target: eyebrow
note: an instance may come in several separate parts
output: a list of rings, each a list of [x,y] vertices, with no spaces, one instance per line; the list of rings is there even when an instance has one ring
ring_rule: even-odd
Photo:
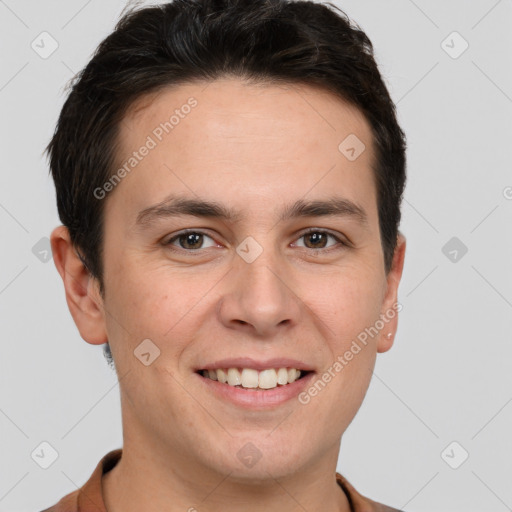
[[[139,227],[146,227],[159,220],[179,216],[190,216],[219,219],[230,222],[238,222],[246,218],[245,214],[217,202],[171,195],[161,202],[144,209],[138,213],[135,225]],[[368,216],[364,209],[352,201],[342,197],[333,197],[328,199],[307,201],[300,199],[284,208],[281,212],[278,219],[279,222],[295,218],[310,217],[319,217],[334,216],[352,218],[365,227],[368,223]]]

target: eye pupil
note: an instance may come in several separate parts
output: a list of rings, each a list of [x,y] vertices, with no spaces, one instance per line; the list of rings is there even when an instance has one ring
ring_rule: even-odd
[[[202,253],[204,237],[211,238],[200,231],[190,231],[176,235],[164,244],[172,248],[173,245],[178,244],[181,249],[190,253],[195,252],[198,254]],[[325,249],[327,250],[321,252],[327,252],[329,238],[335,239],[338,243],[337,246],[344,247],[347,245],[339,240],[335,235],[319,230],[312,230],[302,234],[300,238],[304,239],[304,244],[306,248],[316,252]]]
[[[185,245],[190,245],[192,246],[197,245],[198,241],[202,241],[202,236],[204,235],[197,233],[188,233],[180,236],[181,240],[185,239]],[[199,248],[197,247],[186,247],[182,244],[180,242],[180,245],[184,248]]]
[[[320,247],[325,247],[325,244],[327,237],[325,233],[313,232],[305,236],[309,240],[313,240],[313,244],[316,244],[323,241],[325,243]],[[319,247],[315,247],[313,248],[317,248]]]

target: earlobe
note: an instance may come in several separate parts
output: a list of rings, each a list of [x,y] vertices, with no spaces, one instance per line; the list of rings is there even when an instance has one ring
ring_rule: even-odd
[[[380,353],[388,351],[393,345],[394,339],[398,324],[398,315],[401,308],[398,299],[398,289],[402,274],[404,265],[406,245],[406,240],[403,234],[399,233],[397,239],[397,244],[395,249],[391,268],[386,278],[387,284],[381,315],[385,324],[379,335],[379,339],[377,345],[377,351]]]
[[[71,241],[68,229],[64,226],[58,226],[53,230],[50,238],[54,263],[63,281],[68,307],[82,338],[90,344],[102,344],[108,341],[105,324],[105,318],[103,312],[103,301],[98,291],[97,281],[89,272],[78,255]]]

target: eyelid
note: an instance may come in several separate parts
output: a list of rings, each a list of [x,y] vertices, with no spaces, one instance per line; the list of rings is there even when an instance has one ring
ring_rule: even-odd
[[[171,244],[182,236],[184,236],[191,233],[198,234],[205,236],[213,240],[217,245],[218,243],[212,235],[208,234],[208,232],[202,229],[187,228],[174,234],[169,238],[165,241],[163,243],[164,246],[169,246],[175,248]],[[198,253],[203,249],[189,250],[178,247],[174,249],[179,252],[182,251],[188,253]]]
[[[311,233],[321,233],[330,236],[335,239],[338,243],[337,245],[325,248],[312,249],[308,248],[302,248],[314,253],[315,251],[322,252],[329,252],[332,250],[340,249],[339,245],[347,247],[351,246],[351,244],[346,237],[337,232],[334,232],[328,229],[322,228],[318,228],[312,227],[300,232],[296,235],[296,239],[299,239]]]
[[[328,235],[335,239],[338,243],[334,246],[323,248],[314,248],[300,247],[310,252],[322,252],[327,253],[333,250],[337,250],[353,246],[351,242],[343,235],[337,232],[332,232],[330,229],[310,227],[298,232],[295,236],[294,240],[297,240],[311,233],[320,233]],[[206,249],[189,250],[173,246],[172,243],[180,237],[190,233],[200,234],[211,239],[218,244],[214,237],[208,234],[207,230],[200,228],[188,228],[174,234],[163,243],[164,246],[171,247],[171,250],[190,254],[198,254]]]

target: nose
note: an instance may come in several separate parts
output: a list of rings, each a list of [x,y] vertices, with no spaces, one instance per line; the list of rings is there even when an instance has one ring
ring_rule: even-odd
[[[301,313],[301,302],[293,290],[294,284],[289,272],[285,272],[285,264],[268,251],[265,251],[251,264],[236,255],[233,267],[226,277],[225,287],[219,305],[219,313],[221,321],[227,328],[242,330],[247,333],[266,338],[270,338],[281,332],[283,328],[289,329],[298,323]]]

